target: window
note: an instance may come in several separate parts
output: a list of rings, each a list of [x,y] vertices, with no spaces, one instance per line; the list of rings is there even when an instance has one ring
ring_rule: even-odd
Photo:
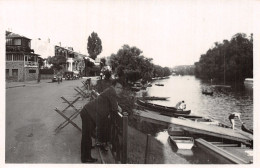
[[[29,73],[36,73],[36,70],[29,70]]]
[[[30,40],[26,39],[22,39],[22,46],[27,47],[31,48],[29,47],[31,47],[30,42]]]
[[[31,48],[31,43],[29,39],[28,42],[28,47]]]
[[[12,69],[12,76],[17,77],[18,75],[18,69]]]
[[[12,61],[12,54],[6,54],[6,61]]]
[[[21,45],[21,39],[14,39],[14,45]]]
[[[6,69],[6,77],[9,77],[9,69]]]
[[[22,54],[14,54],[13,57],[13,61],[24,61],[24,58]]]
[[[12,39],[6,39],[6,45],[12,45]]]

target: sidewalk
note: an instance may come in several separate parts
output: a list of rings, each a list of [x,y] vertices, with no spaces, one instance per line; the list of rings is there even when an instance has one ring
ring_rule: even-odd
[[[48,83],[53,81],[50,79],[41,79],[39,83],[38,84],[37,80],[30,81],[20,82],[5,82],[6,85],[6,89],[11,88],[20,87],[31,86],[35,85],[39,85],[43,83]],[[98,77],[83,77],[83,80],[85,80],[89,78],[91,78],[92,84],[94,84],[95,86]],[[65,81],[65,78],[63,78],[63,81]]]
[[[52,82],[51,81],[51,79],[43,79],[45,80],[41,80],[38,84],[37,80],[30,81],[20,82],[5,82],[6,86],[6,89],[10,88],[21,87],[29,86],[38,85],[42,83]]]

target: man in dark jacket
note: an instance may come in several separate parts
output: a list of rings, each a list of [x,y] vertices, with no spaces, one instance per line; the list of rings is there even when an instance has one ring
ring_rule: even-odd
[[[117,80],[116,80],[112,82],[112,86],[111,86],[105,90],[95,99],[86,104],[80,113],[82,121],[82,130],[81,151],[81,161],[84,163],[89,162],[89,163],[98,161],[96,160],[98,159],[92,158],[91,154],[91,150],[92,144],[91,134],[96,127],[97,122],[105,121],[108,117],[109,114],[116,113],[119,109],[118,104],[116,98],[121,93],[123,85]]]

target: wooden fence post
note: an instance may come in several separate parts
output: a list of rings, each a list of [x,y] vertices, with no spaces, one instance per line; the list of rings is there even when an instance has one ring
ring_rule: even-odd
[[[151,135],[149,134],[147,134],[146,148],[145,153],[145,164],[148,164],[150,151],[151,141]]]
[[[123,136],[122,141],[123,139],[122,149],[123,147],[122,152],[122,163],[125,164],[127,163],[128,155],[128,142],[127,144],[128,140],[128,114],[129,113],[125,112],[123,114]]]

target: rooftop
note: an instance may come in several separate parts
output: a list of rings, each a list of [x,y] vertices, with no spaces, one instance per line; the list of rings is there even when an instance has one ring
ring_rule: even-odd
[[[24,36],[22,36],[18,34],[12,33],[14,32],[6,31],[6,37],[11,38],[25,38],[30,40],[32,40]]]

